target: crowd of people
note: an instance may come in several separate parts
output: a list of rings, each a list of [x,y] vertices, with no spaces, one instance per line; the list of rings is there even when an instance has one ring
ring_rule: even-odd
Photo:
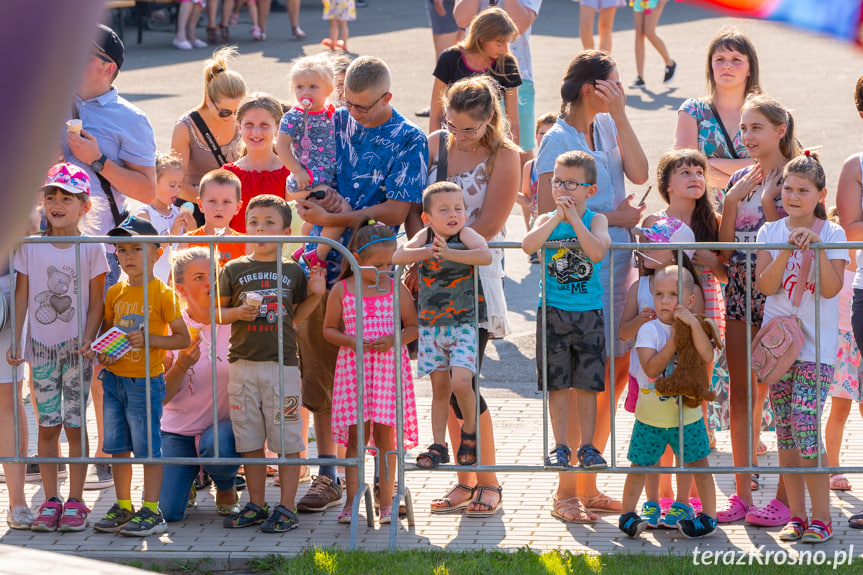
[[[536,332],[537,389],[547,393],[554,442],[544,466],[560,471],[551,514],[564,522],[592,523],[597,511],[619,513],[619,529],[633,538],[657,526],[679,530],[685,537],[707,537],[723,522],[783,527],[780,539],[818,544],[832,537],[829,491],[851,489],[843,474],[782,474],[775,498],[760,509],[752,503],[759,475],[737,474],[735,494],[718,506],[711,474],[646,475],[637,468],[672,464],[683,435],[684,465],[706,467],[716,430],[729,429],[735,466],[757,465],[762,420],[775,428],[781,466],[816,466],[819,452],[838,467],[842,432],[853,402],[860,400],[858,341],[863,337],[863,276],[847,249],[812,250],[814,243],[863,239],[863,155],[849,157],[838,180],[837,208],[828,216],[826,178],[816,153],[800,145],[789,110],[760,90],[757,53],[747,36],[723,29],[707,46],[707,96],[685,100],[678,113],[673,145],[658,159],[648,158],[631,123],[616,62],[605,52],[586,48],[571,61],[562,79],[560,112],[535,119],[528,33],[542,2],[459,0],[450,6],[453,19],[468,28],[464,39],[438,53],[428,135],[393,108],[390,71],[380,58],[332,53],[298,59],[292,69],[293,102],[250,90],[233,64],[234,48],[222,47],[205,63],[203,101],[176,121],[168,153],[158,153],[148,118],[112,86],[125,61],[124,45],[111,29],[101,25],[72,107],[59,162],[48,171],[30,231],[52,243],[22,243],[1,283],[7,293],[14,273],[16,323],[3,329],[1,343],[8,349],[0,393],[0,456],[15,455],[13,411],[24,414],[21,393],[25,370],[38,426],[38,456],[59,457],[61,427],[71,456],[200,458],[200,465],[144,465],[143,499],[137,507],[131,496],[132,465],[70,465],[68,498],[60,498],[57,463],[39,465],[46,499],[33,514],[25,498],[23,464],[3,464],[10,501],[6,522],[14,529],[82,531],[90,521],[82,490],[114,486],[116,502],[94,529],[138,537],[162,533],[212,480],[225,529],[259,526],[264,533],[283,533],[299,526],[298,512],[319,512],[342,504],[338,522],[348,524],[359,487],[356,468],[321,465],[316,476],[300,465],[213,465],[212,457],[304,458],[311,423],[320,460],[357,456],[359,390],[363,398],[363,437],[384,454],[419,444],[419,424],[408,343],[416,342],[416,377],[431,377],[431,444],[415,458],[417,466],[431,469],[455,461],[459,480],[429,511],[487,518],[503,510],[502,486],[494,473],[470,468],[495,464],[494,427],[485,397],[475,392],[488,340],[509,334],[502,251],[488,245],[508,237],[505,224],[517,202],[525,211],[524,253],[542,268]],[[572,466],[601,472],[613,415],[623,390],[635,421],[627,457],[632,465],[620,500],[597,489],[597,473],[562,473]],[[748,379],[746,335],[774,337],[776,322],[792,315],[799,319],[794,361]],[[678,369],[677,342],[680,330],[690,330],[698,366],[710,383],[712,402],[661,394],[661,381]],[[609,259],[610,246],[633,240],[650,244],[717,242],[792,244],[789,249],[647,249]],[[395,521],[393,459],[376,474],[375,489],[380,524]],[[655,159],[657,188],[667,207],[653,215],[626,193],[625,180],[643,185]],[[323,239],[283,254],[276,243],[251,241],[251,236],[287,236],[296,231]],[[817,419],[829,394],[834,404],[820,446]],[[269,506],[264,485],[268,473],[276,474],[280,501]],[[134,242],[134,237],[187,236],[185,244]],[[92,397],[98,437],[88,438],[85,413]],[[117,243],[69,243],[75,236],[110,236]],[[19,452],[28,449],[27,420],[18,417]],[[107,336],[123,344],[122,353],[97,345]],[[350,268],[335,245],[342,245],[362,267]],[[362,350],[356,349],[358,302],[362,311]],[[863,77],[853,99],[863,118]],[[822,324],[840,326],[817,335],[816,298]],[[403,279],[388,274],[395,265],[409,266]],[[397,413],[396,382],[402,385],[402,414]],[[312,481],[298,501],[299,482]],[[863,513],[850,526],[863,529]]]

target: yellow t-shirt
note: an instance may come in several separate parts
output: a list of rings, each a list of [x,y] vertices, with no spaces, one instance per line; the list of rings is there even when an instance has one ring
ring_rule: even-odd
[[[114,326],[128,332],[141,326],[145,319],[143,307],[143,286],[130,286],[125,280],[109,288],[106,297],[104,319]],[[148,284],[149,312],[149,331],[151,335],[170,335],[169,323],[181,317],[181,310],[177,296],[161,279],[155,278]],[[130,350],[114,364],[105,368],[117,376],[141,378],[145,376],[145,349]],[[155,377],[163,372],[163,360],[166,354],[166,350],[150,347],[150,376]]]

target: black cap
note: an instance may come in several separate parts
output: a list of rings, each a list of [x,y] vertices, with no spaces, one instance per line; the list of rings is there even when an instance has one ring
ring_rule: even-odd
[[[151,223],[146,220],[138,218],[133,215],[128,217],[118,226],[110,230],[107,234],[109,236],[143,236],[145,235],[156,236],[160,235]]]
[[[103,52],[117,64],[118,69],[122,68],[124,61],[125,48],[123,43],[117,34],[110,28],[102,24],[99,24],[94,44],[99,50]]]

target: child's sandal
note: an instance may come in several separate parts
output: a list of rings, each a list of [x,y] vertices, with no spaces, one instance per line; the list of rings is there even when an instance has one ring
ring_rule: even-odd
[[[391,524],[392,520],[392,506],[381,506],[380,508],[379,523],[382,525],[387,524]]]
[[[577,458],[581,467],[588,470],[599,470],[607,468],[607,462],[602,456],[598,449],[593,446],[588,444],[581,447],[577,453]]]
[[[416,465],[422,468],[435,469],[441,464],[445,464],[450,462],[449,454],[447,446],[434,443],[427,448],[427,451],[417,456]]]
[[[477,448],[476,433],[468,433],[461,429],[461,442],[457,454],[457,461],[459,465],[469,466],[477,464]]]
[[[567,469],[569,466],[572,454],[570,448],[567,446],[559,443],[549,454],[544,463],[544,467],[547,469]]]
[[[345,506],[338,516],[337,522],[341,524],[351,524],[352,505],[345,505]]]

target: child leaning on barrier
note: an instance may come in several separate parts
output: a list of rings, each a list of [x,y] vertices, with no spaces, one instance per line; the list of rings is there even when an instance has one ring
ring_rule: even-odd
[[[604,390],[606,346],[599,272],[601,264],[611,245],[607,220],[604,215],[593,212],[586,207],[586,201],[596,193],[597,166],[589,154],[579,151],[570,151],[557,158],[551,182],[556,210],[539,216],[532,229],[523,239],[522,248],[528,254],[535,253],[547,241],[577,242],[577,246],[546,249],[544,274],[546,301],[541,299],[537,317],[536,356],[539,391],[543,390],[542,372],[544,359],[548,366],[549,411],[556,444],[546,460],[546,467],[560,469],[569,467],[572,455],[567,438],[571,394],[577,397],[581,447],[576,452],[580,466],[586,469],[604,469],[607,465],[600,452],[592,445],[596,416],[596,394]],[[541,317],[543,302],[546,306],[547,323],[544,329]],[[545,356],[542,344],[544,334],[549,347]]]
[[[659,396],[652,387],[656,379],[669,374],[676,368],[675,319],[687,323],[692,331],[692,340],[707,370],[711,370],[714,354],[712,343],[691,311],[696,299],[696,284],[690,271],[683,267],[674,265],[655,271],[651,283],[655,318],[642,325],[638,331],[635,348],[639,360],[635,371],[640,390],[647,392],[640,396],[636,406],[634,427],[627,457],[634,467],[645,466],[657,466],[668,445],[679,456],[679,398]],[[695,474],[694,479],[704,510],[697,516],[676,520],[677,529],[687,538],[705,537],[716,529],[715,508],[715,485],[711,474]],[[700,408],[683,407],[683,461],[686,466],[708,467],[709,441]],[[633,472],[626,476],[622,501],[622,514],[619,519],[619,529],[631,537],[638,537],[649,525],[649,521],[635,513],[635,507],[645,486],[645,475]],[[682,274],[683,293],[678,293],[679,274]]]
[[[250,243],[253,253],[230,260],[223,268],[218,281],[219,309],[217,313],[218,323],[231,324],[230,348],[228,354],[230,380],[228,392],[236,450],[246,458],[265,458],[265,442],[271,450],[285,453],[285,457],[296,458],[305,446],[301,433],[301,394],[294,324],[302,322],[317,305],[326,288],[323,268],[312,268],[308,280],[298,265],[283,259],[281,279],[277,273],[277,258],[281,257],[279,243]],[[261,530],[270,533],[283,533],[299,526],[294,501],[299,481],[299,466],[279,465],[280,503],[271,512],[265,501],[266,465],[247,465],[245,469],[250,500],[240,512],[224,518],[225,528],[241,528],[261,524]],[[274,195],[264,194],[251,199],[246,211],[246,230],[248,236],[288,236],[291,232],[291,209],[285,200]],[[282,316],[283,380],[280,385],[278,325],[279,312]]]
[[[183,349],[190,344],[190,335],[183,319],[177,295],[162,280],[154,276],[154,267],[163,250],[156,244],[145,244],[121,243],[114,247],[120,267],[128,277],[111,287],[106,293],[103,328],[116,327],[125,332],[132,349],[120,358],[103,353],[98,356],[100,365],[106,366],[99,375],[103,388],[103,451],[118,458],[147,457],[149,444],[154,458],[161,458],[161,436],[160,423],[166,390],[163,361],[167,350]],[[132,465],[114,463],[112,467],[117,501],[108,512],[94,527],[99,532],[118,532],[123,535],[144,536],[166,532],[167,526],[158,504],[162,478],[162,465],[144,464],[143,506],[134,513],[131,498]],[[156,229],[147,221],[131,216],[107,233],[110,237],[158,236]],[[147,398],[147,373],[150,386],[150,432],[148,437]],[[149,332],[149,365],[145,365],[145,331]],[[143,289],[145,275],[148,279],[146,303]]]
[[[423,193],[423,222],[426,226],[393,254],[392,262],[396,265],[419,263],[419,315],[418,376],[430,375],[433,392],[431,420],[434,443],[416,458],[418,466],[435,469],[439,464],[450,462],[445,438],[450,396],[454,394],[464,417],[460,445],[456,458],[460,465],[473,465],[477,462],[476,398],[471,379],[477,372],[478,323],[487,320],[482,292],[474,294],[473,284],[477,279],[475,266],[491,264],[492,255],[484,238],[466,225],[466,205],[462,189],[452,182],[442,181],[428,186]],[[449,244],[463,244],[466,249],[451,248]]]
[[[15,254],[16,285],[14,341],[19,342],[26,322],[28,335],[16,357],[9,348],[6,359],[10,365],[21,365],[26,358],[32,369],[32,388],[38,419],[39,457],[60,457],[60,428],[65,429],[70,457],[88,456],[86,431],[82,439],[81,428],[82,414],[86,409],[91,383],[94,353],[89,347],[99,331],[104,307],[103,297],[105,276],[108,269],[104,245],[61,243],[64,236],[80,236],[79,222],[90,207],[90,182],[87,173],[72,164],[56,164],[49,172],[42,190],[46,227],[44,236],[55,237],[58,243],[44,244],[23,244]],[[58,464],[40,464],[40,472],[46,498],[30,528],[35,531],[81,531],[86,527],[90,511],[82,502],[87,465],[70,465],[69,499],[64,504],[58,495]],[[76,249],[80,249],[80,267],[76,262]],[[84,330],[79,339],[79,319]],[[26,419],[26,414],[22,412],[18,416]]]
[[[816,279],[813,257],[808,250],[811,244],[845,242],[846,234],[841,227],[825,219],[826,176],[816,156],[807,151],[790,161],[784,168],[781,195],[787,217],[765,224],[758,232],[757,243],[791,243],[796,249],[764,249],[757,252],[756,276],[758,289],[765,295],[764,325],[774,318],[793,315],[798,318],[804,340],[802,349],[787,373],[768,387],[775,418],[779,463],[781,467],[816,467],[819,453],[824,451],[818,434],[819,420],[833,376],[838,346],[838,295],[842,288],[844,277],[843,269],[849,260],[848,249],[817,250],[813,253],[819,258],[820,274]],[[833,537],[829,502],[829,476],[824,473],[782,475],[788,497],[791,518],[779,535],[781,540],[820,543]],[[792,305],[794,287],[799,281],[806,281],[800,307]],[[816,356],[816,332],[820,329],[815,319],[816,299],[820,300],[820,325],[828,328],[820,330],[819,351],[821,357]],[[812,503],[812,520],[807,522],[804,481]],[[806,278],[799,278],[804,265],[810,269]],[[820,371],[816,367],[816,359],[820,359]],[[828,463],[824,454],[822,465]]]

